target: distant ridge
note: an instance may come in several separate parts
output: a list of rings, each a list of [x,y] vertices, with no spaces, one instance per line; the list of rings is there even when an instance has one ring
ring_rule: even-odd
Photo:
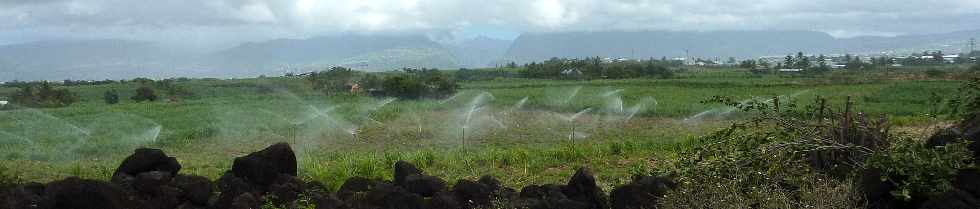
[[[165,78],[170,77],[249,77],[261,75],[279,75],[289,72],[306,72],[334,66],[343,66],[367,71],[395,70],[407,67],[420,67],[445,69],[490,67],[510,62],[525,63],[544,60],[554,57],[579,58],[585,57],[668,58],[687,56],[706,58],[752,58],[769,55],[780,56],[801,51],[809,53],[835,54],[850,53],[876,54],[883,51],[902,53],[921,52],[925,50],[942,50],[946,52],[957,52],[971,36],[980,38],[980,30],[973,30],[937,34],[875,37],[835,38],[826,33],[810,31],[720,31],[698,32],[670,31],[525,33],[513,41],[480,37],[449,44],[438,43],[423,35],[359,35],[355,34],[315,37],[307,39],[279,39],[243,44],[208,54],[199,54],[170,48],[151,42],[119,40],[92,40],[41,42],[0,45],[0,81],[83,79],[87,80],[126,79],[137,77]]]
[[[563,32],[557,33],[523,34],[517,38],[502,59],[522,63],[544,60],[553,57],[629,57],[638,58],[683,57],[688,54],[692,57],[719,58],[735,57],[746,58],[770,55],[783,55],[802,51],[810,53],[874,53],[886,50],[913,51],[929,49],[940,49],[950,43],[963,42],[972,37],[980,37],[980,30],[939,34],[899,36],[895,37],[879,37],[835,38],[826,33],[811,31],[720,31],[698,32],[681,31],[591,32]]]

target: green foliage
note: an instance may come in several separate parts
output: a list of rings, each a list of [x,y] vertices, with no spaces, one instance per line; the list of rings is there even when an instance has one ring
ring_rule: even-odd
[[[147,78],[140,77],[132,80],[132,82],[141,84],[142,85],[146,85],[150,84],[154,82],[154,80]]]
[[[967,142],[949,144],[941,147],[930,147],[917,140],[905,137],[894,141],[892,146],[886,150],[872,154],[867,161],[867,167],[882,170],[884,180],[893,182],[897,185],[897,189],[892,191],[892,195],[903,200],[922,199],[944,192],[952,188],[951,181],[959,169],[973,167],[973,153],[967,149]]]
[[[26,84],[20,87],[20,91],[16,92],[13,97],[14,102],[27,107],[63,107],[71,105],[71,104],[79,101],[79,96],[71,92],[67,88],[55,89],[51,84],[46,81],[44,81],[38,84]]]
[[[679,66],[681,63],[672,61],[658,60],[653,59],[641,61],[619,61],[608,63],[597,57],[584,59],[563,59],[555,58],[539,63],[532,62],[520,71],[521,75],[527,78],[570,79],[618,79],[644,77],[669,78],[673,77],[675,73],[667,67]]]
[[[346,93],[351,90],[352,80],[354,73],[352,69],[341,67],[334,67],[327,71],[315,72],[310,73],[307,77],[307,81],[310,83],[314,90],[319,90],[329,95],[340,93]]]
[[[435,69],[405,69],[406,74],[402,74],[386,77],[382,84],[383,96],[395,97],[403,99],[440,98],[444,98],[455,94],[459,85],[453,80],[446,75]]]
[[[501,69],[495,69],[475,70],[462,68],[454,73],[454,79],[457,81],[485,81],[497,79],[502,78],[512,78],[519,77],[520,74],[512,71],[508,71]]]
[[[156,87],[159,89],[163,89],[166,94],[174,98],[178,97],[185,98],[194,98],[194,93],[185,87],[176,83],[179,82],[186,82],[189,80],[186,78],[178,78],[176,79],[167,79],[161,80],[156,82]]]
[[[370,73],[366,73],[360,80],[359,84],[362,89],[368,89],[366,90],[375,89],[380,89],[382,88],[383,80],[379,78],[379,77],[375,75]]]
[[[21,183],[21,180],[9,170],[9,168],[4,167],[0,166],[0,192],[2,192],[4,188],[6,188],[16,184]]]
[[[958,89],[956,94],[954,94],[949,98],[943,99],[943,97],[935,93],[930,97],[930,101],[934,107],[938,107],[940,109],[933,109],[934,114],[945,114],[957,118],[980,114],[980,78],[973,78],[973,80],[967,83],[965,83]]]
[[[131,97],[131,99],[137,102],[149,101],[151,102],[156,101],[158,97],[157,96],[154,89],[151,87],[147,86],[143,86],[136,89],[135,95]]]
[[[115,89],[106,90],[103,97],[106,104],[115,104],[119,103],[119,93]]]

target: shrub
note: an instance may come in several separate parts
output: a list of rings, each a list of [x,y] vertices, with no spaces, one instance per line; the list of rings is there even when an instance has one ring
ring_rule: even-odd
[[[967,149],[967,143],[954,143],[938,147],[929,146],[919,141],[907,137],[895,140],[893,145],[886,150],[872,154],[867,161],[867,167],[881,170],[885,179],[897,185],[896,189],[891,192],[893,196],[901,200],[908,201],[915,199],[923,199],[943,193],[952,188],[951,181],[960,169],[972,167],[973,153]]]
[[[151,102],[156,101],[158,97],[157,96],[154,89],[148,86],[143,86],[136,89],[136,93],[135,94],[131,99],[137,102],[149,101]]]
[[[66,89],[56,89],[48,82],[44,81],[39,84],[25,84],[20,87],[20,91],[16,92],[12,99],[18,104],[29,107],[64,107],[79,101],[79,97],[75,94]]]
[[[313,89],[322,91],[327,94],[345,93],[350,91],[351,87],[350,87],[353,75],[353,71],[348,68],[338,67],[334,67],[327,71],[315,72],[310,73],[307,77],[308,82],[310,83]]]
[[[386,77],[382,83],[383,96],[397,97],[403,99],[440,98],[444,98],[456,93],[458,86],[454,80],[449,79],[446,75],[435,69],[405,69],[406,74],[402,74],[393,76]]]
[[[118,92],[114,89],[110,89],[112,90],[107,90],[104,94],[104,99],[107,105],[108,104],[117,104],[119,101],[119,96]]]

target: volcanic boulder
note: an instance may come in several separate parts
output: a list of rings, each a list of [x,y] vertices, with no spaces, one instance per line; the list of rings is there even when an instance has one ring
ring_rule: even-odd
[[[967,169],[958,171],[957,175],[951,183],[955,188],[931,199],[923,204],[921,208],[926,209],[933,209],[946,208],[950,209],[969,208],[980,208],[980,170],[974,169]]]
[[[584,167],[578,169],[574,175],[571,178],[566,186],[562,188],[562,192],[570,199],[579,202],[586,203],[590,208],[599,209],[608,208],[607,203],[607,196],[597,185],[594,177],[589,169]]]
[[[115,171],[112,178],[116,179],[117,175],[124,174],[135,177],[141,173],[153,171],[160,171],[169,173],[172,176],[176,176],[182,166],[177,162],[176,158],[167,156],[161,149],[137,148],[134,153],[126,158]]]
[[[388,182],[384,182],[376,185],[371,191],[367,193],[365,198],[367,202],[376,207],[373,208],[390,209],[421,209],[423,205],[423,198],[417,194],[408,191],[403,188]]]
[[[214,189],[211,181],[205,177],[190,175],[177,175],[170,184],[183,192],[182,198],[185,199],[191,203],[200,206],[205,206],[211,197]]]
[[[493,191],[490,186],[470,180],[461,179],[452,187],[452,192],[456,199],[463,204],[464,208],[470,208],[485,207],[491,205],[491,196]]]
[[[298,199],[300,195],[305,191],[305,183],[297,177],[283,174],[280,174],[276,181],[272,183],[269,187],[269,194],[273,196],[276,204],[284,205],[292,202]]]
[[[45,189],[39,208],[46,209],[61,209],[65,208],[80,209],[124,209],[133,208],[134,204],[128,197],[123,190],[113,185],[103,182],[92,180],[86,180],[75,177],[68,177],[66,179],[49,183]]]
[[[412,164],[404,161],[397,161],[394,165],[394,182],[399,185],[403,184],[406,178],[411,175],[417,175],[422,174],[422,171],[417,168]]]
[[[213,203],[212,208],[228,208],[232,207],[232,203],[241,195],[247,193],[252,192],[256,189],[254,187],[243,179],[236,176],[228,170],[223,176],[218,179],[217,183],[218,187],[221,192],[216,201]]]
[[[29,183],[27,184],[13,187],[8,190],[0,191],[0,209],[22,209],[37,208],[37,206],[42,199],[42,197],[45,187],[45,185],[38,183]]]
[[[264,187],[274,182],[278,178],[279,174],[284,174],[292,176],[296,176],[297,172],[297,162],[294,153],[288,144],[284,143],[277,143],[257,152],[241,157],[235,159],[232,167],[232,171],[237,177],[241,178],[250,183]]]
[[[676,184],[665,178],[650,176],[637,176],[628,184],[618,187],[612,191],[610,197],[613,209],[632,209],[655,208],[657,207],[657,201],[671,189],[676,187]]]

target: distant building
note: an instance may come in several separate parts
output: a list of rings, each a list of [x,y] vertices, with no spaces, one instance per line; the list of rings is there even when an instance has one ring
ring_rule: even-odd
[[[801,72],[804,70],[802,69],[780,69],[777,71],[782,72]]]
[[[954,54],[952,55],[944,55],[943,57],[943,61],[949,63],[955,63],[960,57],[960,55],[958,54]]]

